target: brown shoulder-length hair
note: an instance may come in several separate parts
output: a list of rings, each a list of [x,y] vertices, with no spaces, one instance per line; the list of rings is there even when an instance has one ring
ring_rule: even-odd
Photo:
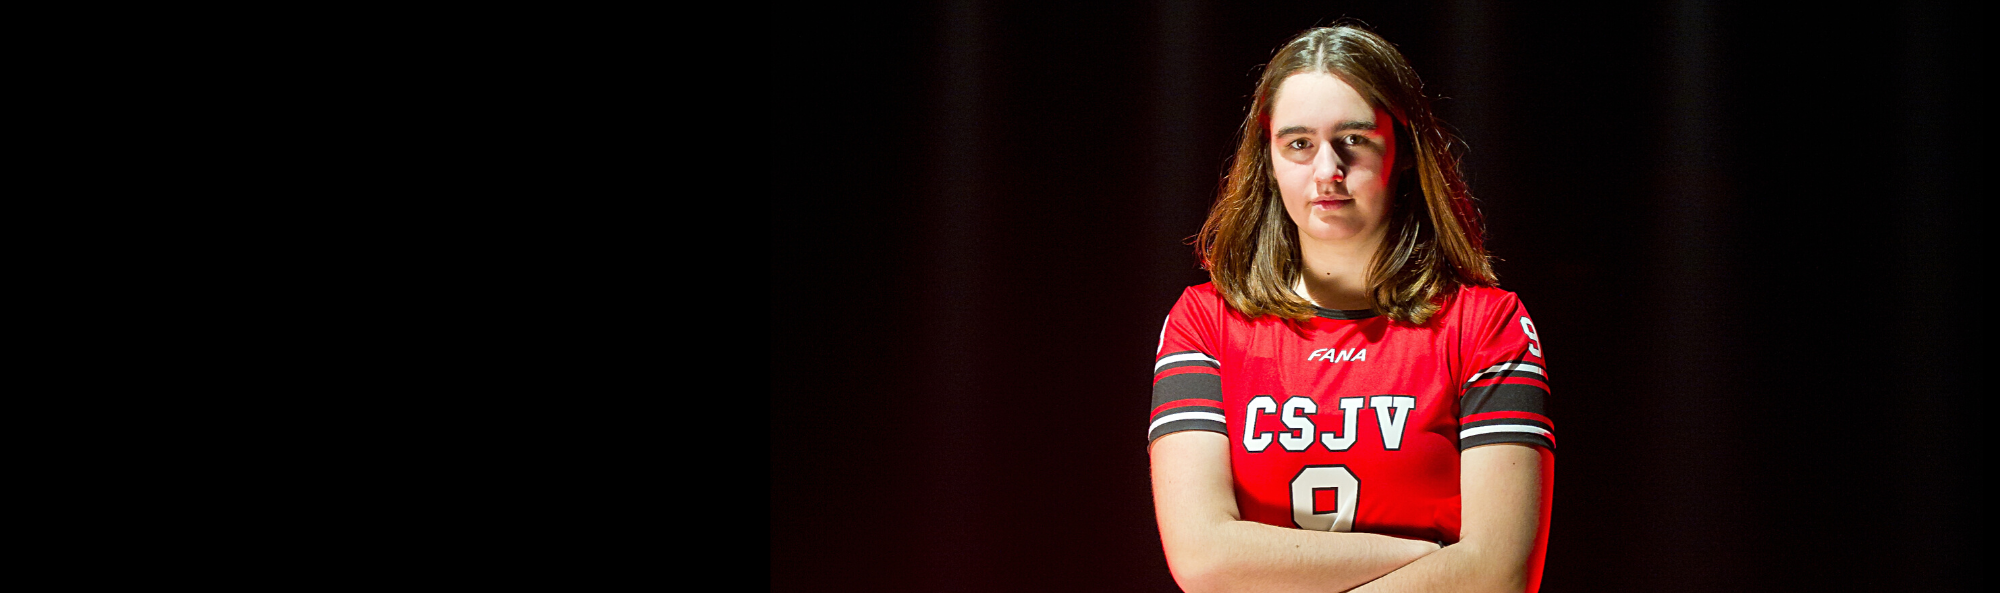
[[[1400,53],[1382,37],[1349,23],[1307,31],[1283,46],[1264,69],[1224,186],[1194,243],[1214,284],[1232,308],[1247,316],[1275,315],[1296,321],[1313,317],[1315,306],[1292,290],[1303,271],[1296,225],[1286,213],[1271,166],[1270,112],[1281,83],[1297,73],[1325,73],[1341,79],[1393,118],[1397,161],[1388,235],[1370,263],[1367,287],[1378,312],[1401,323],[1424,324],[1439,309],[1439,299],[1461,285],[1494,285],[1498,282],[1483,244],[1482,220],[1460,175],[1458,159],[1452,150],[1455,139],[1434,116],[1417,75]]]

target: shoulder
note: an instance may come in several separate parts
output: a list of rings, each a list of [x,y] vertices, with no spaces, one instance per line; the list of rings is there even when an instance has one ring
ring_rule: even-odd
[[[1189,309],[1211,314],[1219,312],[1225,308],[1223,298],[1212,282],[1187,287],[1182,293],[1174,309]]]
[[[1451,297],[1452,302],[1449,306],[1454,306],[1476,311],[1492,311],[1498,309],[1510,309],[1522,306],[1519,297],[1516,293],[1496,287],[1486,286],[1460,286]]]
[[[1234,328],[1242,327],[1245,323],[1211,282],[1185,288],[1167,316],[1167,327],[1162,333],[1172,333],[1176,327],[1181,332],[1200,337],[1205,343],[1213,343]]]
[[[1468,329],[1489,324],[1491,320],[1525,314],[1526,310],[1517,294],[1497,287],[1468,285],[1459,287],[1444,297],[1445,301],[1436,317],[1447,325],[1453,325]]]

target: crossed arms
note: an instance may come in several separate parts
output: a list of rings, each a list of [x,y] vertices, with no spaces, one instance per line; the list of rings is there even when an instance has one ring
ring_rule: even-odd
[[[1521,444],[1503,443],[1470,448],[1460,454],[1462,521],[1460,542],[1441,549],[1438,544],[1369,533],[1304,531],[1241,520],[1233,491],[1227,436],[1209,431],[1183,431],[1158,438],[1150,448],[1155,507],[1169,566],[1178,584],[1191,593],[1218,591],[1525,591],[1539,579],[1528,570],[1542,547],[1553,457],[1545,450]]]

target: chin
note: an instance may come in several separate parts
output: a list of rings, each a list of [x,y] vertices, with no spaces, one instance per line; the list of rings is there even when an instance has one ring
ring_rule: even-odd
[[[1336,243],[1351,241],[1363,235],[1360,229],[1322,226],[1318,228],[1308,228],[1305,234],[1313,239],[1321,242]]]

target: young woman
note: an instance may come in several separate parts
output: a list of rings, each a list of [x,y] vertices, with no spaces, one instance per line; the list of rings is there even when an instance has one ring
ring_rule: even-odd
[[[1481,239],[1481,224],[1450,151],[1451,138],[1433,117],[1416,74],[1390,43],[1358,27],[1338,26],[1309,31],[1285,45],[1263,72],[1224,191],[1214,205],[1197,242],[1213,282],[1186,289],[1167,319],[1157,352],[1150,445],[1156,511],[1169,566],[1187,591],[1534,591],[1538,586],[1549,512],[1554,441],[1541,343],[1533,322],[1514,294],[1499,290]]]

